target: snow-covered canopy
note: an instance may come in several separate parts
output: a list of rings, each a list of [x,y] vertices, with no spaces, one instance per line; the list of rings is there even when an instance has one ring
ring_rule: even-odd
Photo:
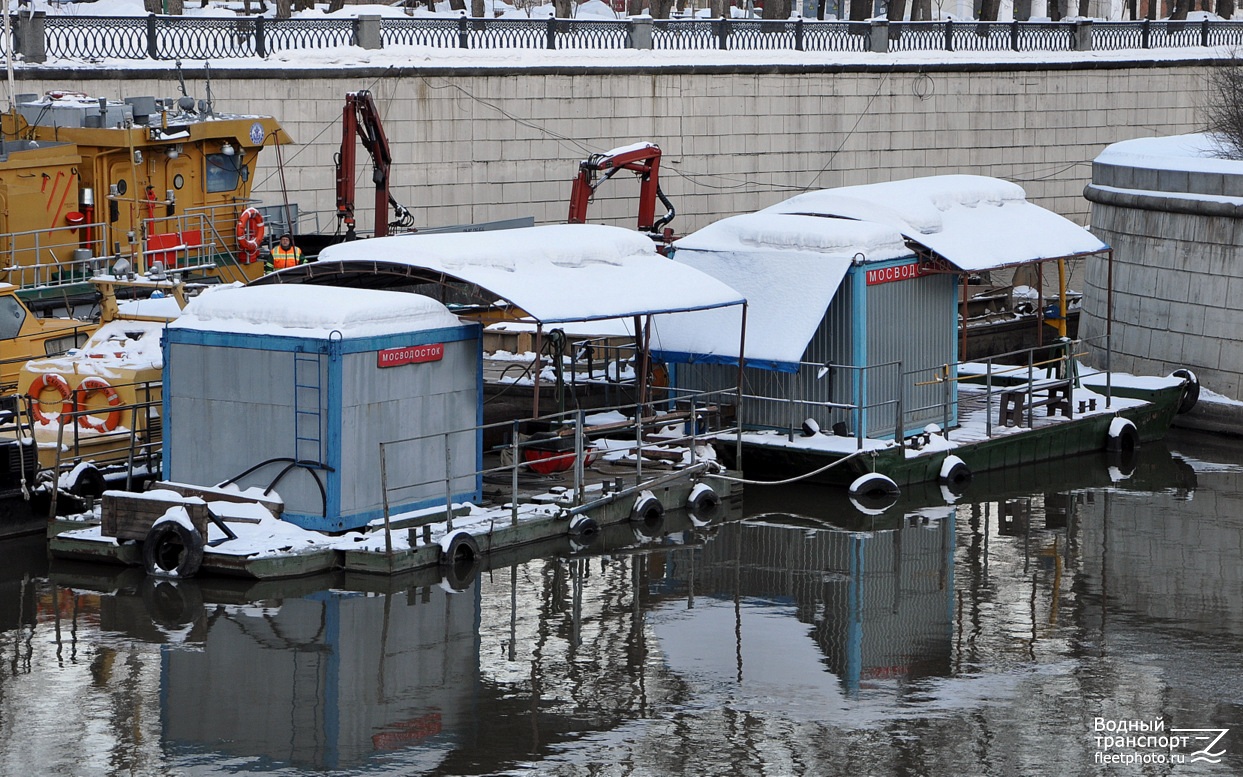
[[[1107,250],[1101,241],[1065,218],[1027,202],[1021,186],[982,176],[948,175],[804,193],[754,214],[726,218],[678,241],[674,258],[738,288],[748,301],[745,355],[749,366],[794,371],[852,263],[861,264],[895,260],[932,252],[964,271],[978,271]],[[697,331],[697,351],[724,360],[737,359],[737,342],[717,332],[729,330],[725,320],[732,312],[715,312],[718,325]]]
[[[447,281],[473,284],[522,311],[524,320],[549,324],[603,320],[679,311],[692,311],[743,304],[744,296],[729,286],[690,267],[659,256],[650,238],[630,230],[602,225],[562,224],[508,230],[386,237],[337,244],[322,251],[318,261],[266,276],[260,283],[301,283],[367,285],[374,276],[376,285],[391,284],[391,277],[406,278],[406,283]],[[737,326],[731,335],[737,341]]]
[[[772,213],[801,213],[860,220],[892,226],[912,241],[965,271],[976,272],[1052,259],[1076,257],[1108,250],[1106,245],[1085,229],[1063,217],[1027,201],[1024,190],[1019,185],[991,177],[968,175],[945,175],[847,187],[802,194],[761,211]]]
[[[203,294],[190,301],[181,317],[168,326],[172,329],[326,338],[336,331],[347,337],[363,337],[460,327],[460,321],[440,303],[424,296],[363,289],[345,289],[308,286],[251,286],[224,289]]]
[[[874,262],[913,256],[899,231],[888,225],[813,216],[760,213],[728,217],[677,241],[674,259],[729,283],[747,298],[746,358],[749,365],[773,369],[794,369],[853,261]],[[696,353],[736,361],[738,350],[738,313],[732,310],[712,311],[710,324],[698,329],[693,339],[689,331],[681,336]],[[690,325],[676,320],[660,321],[660,332]]]
[[[1193,172],[1229,173],[1235,175],[1243,174],[1243,160],[1223,158],[1222,154],[1228,151],[1221,139],[1205,132],[1177,136],[1140,138],[1114,143],[1106,147],[1095,159],[1094,163],[1154,170],[1173,170]]]

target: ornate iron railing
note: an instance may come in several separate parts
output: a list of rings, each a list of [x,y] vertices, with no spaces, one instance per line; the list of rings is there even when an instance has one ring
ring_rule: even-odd
[[[1022,52],[1150,49],[1184,47],[1243,47],[1243,21],[1160,21],[986,22],[964,21],[916,22],[725,19],[582,19],[399,18],[377,17],[278,20],[240,16],[235,19],[170,16],[124,17],[73,17],[17,14],[12,47],[27,63],[52,59],[85,61],[155,59],[211,60],[269,56],[274,53],[353,46],[372,49],[408,45],[437,48],[581,50],[653,49],[662,51],[697,50],[778,50],[863,52],[936,51]]]

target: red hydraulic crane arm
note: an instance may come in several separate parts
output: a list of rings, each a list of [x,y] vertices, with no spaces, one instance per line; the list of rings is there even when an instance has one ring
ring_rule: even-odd
[[[376,106],[369,91],[347,93],[343,115],[342,140],[337,162],[336,179],[338,220],[346,225],[346,240],[355,238],[355,192],[356,136],[371,157],[373,164],[372,180],[376,187],[375,202],[375,236],[380,237],[388,234],[388,204],[392,204],[403,224],[409,226],[409,215],[405,208],[396,203],[389,191],[389,175],[392,163],[390,147]]]
[[[568,223],[585,223],[587,208],[596,188],[603,182],[622,170],[631,171],[640,177],[640,195],[637,225],[638,230],[657,233],[675,217],[674,207],[659,188],[659,165],[661,150],[655,144],[643,143],[610,151],[603,154],[595,154],[580,163],[578,174],[574,180],[570,199]],[[657,220],[655,216],[655,207],[658,200],[668,209],[666,215]]]

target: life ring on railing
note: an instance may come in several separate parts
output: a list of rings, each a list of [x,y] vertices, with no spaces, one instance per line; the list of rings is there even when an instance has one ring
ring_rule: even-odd
[[[237,243],[241,252],[240,260],[244,263],[251,263],[257,260],[259,253],[259,249],[265,234],[264,218],[260,211],[252,207],[247,207],[238,218],[236,233]]]
[[[34,419],[41,424],[50,424],[58,415],[48,415],[43,412],[41,394],[48,389],[55,390],[62,397],[62,404],[60,414],[69,414],[75,411],[75,405],[72,397],[73,393],[67,381],[57,373],[42,373],[36,377],[29,387],[27,394],[31,399],[31,408]]]
[[[108,406],[115,408],[107,413],[102,419],[92,415],[83,415],[78,418],[80,426],[97,431],[112,431],[116,429],[120,422],[122,415],[120,407],[122,400],[118,392],[104,379],[97,377],[86,377],[79,385],[77,390],[79,395],[76,405],[80,409],[85,409],[87,405],[87,398],[94,393],[103,393]]]

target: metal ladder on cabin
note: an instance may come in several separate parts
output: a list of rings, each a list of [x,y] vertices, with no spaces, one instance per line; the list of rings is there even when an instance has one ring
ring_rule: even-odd
[[[322,422],[322,391],[321,376],[322,358],[319,353],[294,352],[294,439],[296,460],[308,462],[323,462]]]

